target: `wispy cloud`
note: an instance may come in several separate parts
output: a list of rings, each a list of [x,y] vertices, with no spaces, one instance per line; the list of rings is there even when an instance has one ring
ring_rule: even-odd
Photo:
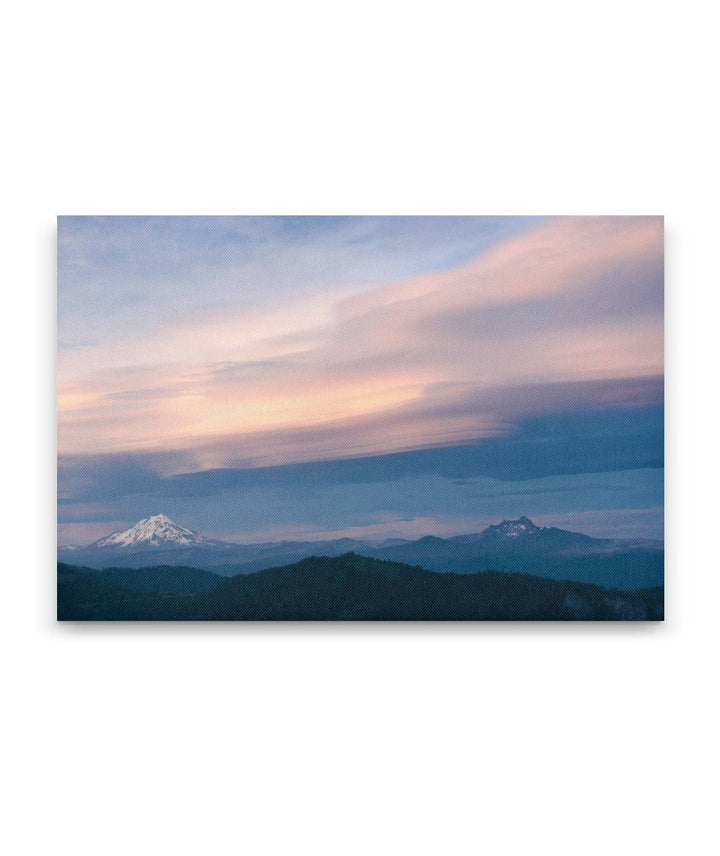
[[[142,292],[134,291],[135,310],[122,309],[121,336],[105,332],[94,344],[71,348],[59,355],[59,443],[62,454],[183,451],[185,461],[197,469],[359,455],[448,444],[495,435],[509,429],[507,408],[497,403],[545,384],[591,383],[662,375],[662,221],[657,218],[569,218],[540,223],[515,235],[500,231],[501,240],[462,264],[380,285],[329,276],[321,287],[308,287],[304,269],[300,296],[291,289],[292,271],[283,268],[284,285],[248,303],[240,294],[235,309],[223,279],[221,312],[214,314],[205,306],[187,316],[187,293],[160,311],[160,323],[130,322],[144,313]],[[247,235],[240,244],[256,255],[264,252],[272,269],[272,249],[289,242],[302,247],[303,235],[288,237],[281,225],[268,243]],[[311,258],[317,261],[319,245],[331,255],[345,253],[352,244],[345,231],[312,244]],[[221,275],[205,256],[194,276],[209,276],[211,293]],[[355,271],[368,269],[367,239],[357,227],[363,262]],[[386,274],[394,254],[386,248],[379,250]],[[233,249],[230,264],[235,273],[242,252]],[[129,267],[147,278],[144,262]],[[111,246],[105,260],[110,271],[115,259]],[[94,268],[103,260],[77,263]],[[65,249],[71,266],[73,242]]]

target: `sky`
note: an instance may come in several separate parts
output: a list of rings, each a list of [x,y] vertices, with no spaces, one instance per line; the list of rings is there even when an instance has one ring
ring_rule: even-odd
[[[159,511],[202,533],[239,542],[353,536],[375,539],[477,531],[489,523],[525,514],[540,522],[605,536],[662,538],[663,524],[663,221],[653,217],[62,217],[58,221],[58,543],[86,543]]]

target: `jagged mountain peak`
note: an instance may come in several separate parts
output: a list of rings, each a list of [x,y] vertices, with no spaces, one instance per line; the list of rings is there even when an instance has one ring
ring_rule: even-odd
[[[505,520],[498,524],[489,526],[485,531],[486,533],[500,535],[508,537],[516,537],[524,535],[531,534],[541,531],[542,527],[537,527],[527,516],[522,516],[514,520]]]

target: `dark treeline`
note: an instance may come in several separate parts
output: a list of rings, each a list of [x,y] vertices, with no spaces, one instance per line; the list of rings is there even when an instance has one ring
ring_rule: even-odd
[[[213,575],[182,568],[182,584],[170,584],[173,568],[133,571],[118,569],[100,572],[58,564],[58,619],[63,620],[300,620],[448,620],[662,620],[663,616],[663,589],[658,588],[627,592],[574,581],[553,580],[524,574],[489,571],[472,574],[439,574],[395,562],[375,560],[350,553],[334,558],[312,557],[288,566],[216,581]]]

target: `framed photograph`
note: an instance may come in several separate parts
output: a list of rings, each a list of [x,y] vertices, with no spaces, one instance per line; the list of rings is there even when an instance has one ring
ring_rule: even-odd
[[[101,217],[65,216],[58,219],[58,618],[62,620],[253,621],[655,621],[663,619],[663,385],[663,218],[655,216],[477,217]]]

